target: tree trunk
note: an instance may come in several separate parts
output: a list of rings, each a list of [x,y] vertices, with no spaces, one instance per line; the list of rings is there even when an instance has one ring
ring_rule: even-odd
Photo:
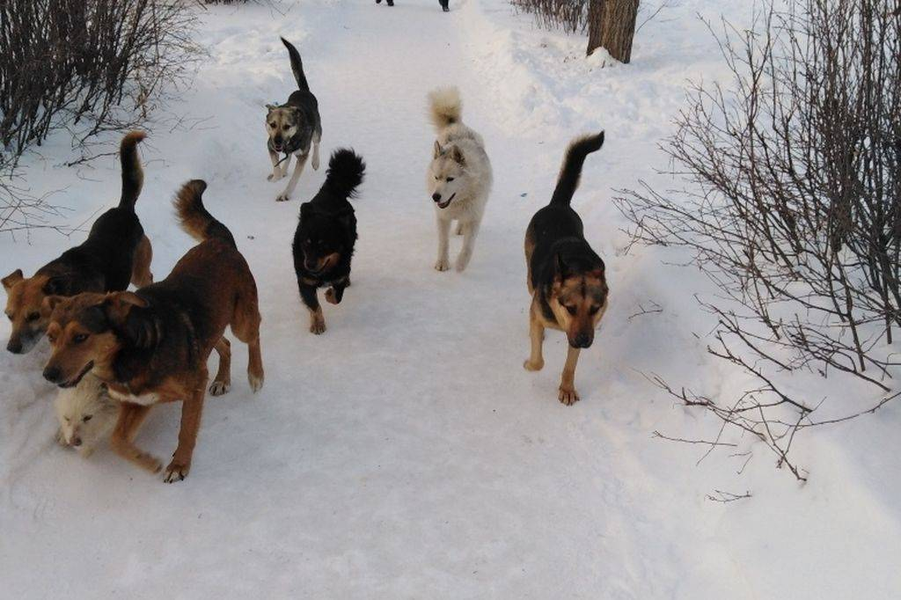
[[[604,47],[614,59],[624,63],[629,63],[631,58],[631,51],[636,22],[639,0],[590,0],[588,21],[589,33],[589,40],[587,52],[589,56],[599,47]]]

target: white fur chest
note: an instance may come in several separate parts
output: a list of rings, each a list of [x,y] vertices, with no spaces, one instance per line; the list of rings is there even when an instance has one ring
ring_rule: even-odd
[[[110,397],[121,402],[125,402],[147,406],[155,404],[159,402],[159,396],[154,393],[150,393],[138,396],[136,395],[120,393],[112,389],[108,390]]]

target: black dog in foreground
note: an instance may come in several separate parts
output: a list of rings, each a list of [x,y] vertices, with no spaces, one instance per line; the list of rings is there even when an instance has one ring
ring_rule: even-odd
[[[356,189],[363,181],[365,168],[362,158],[349,149],[338,149],[331,157],[325,182],[315,197],[301,206],[300,216],[293,243],[294,264],[301,298],[310,312],[311,322],[309,331],[318,335],[326,330],[323,314],[318,300],[317,291],[319,287],[331,286],[324,298],[333,305],[341,302],[345,288],[350,285],[351,261],[357,236],[354,210],[348,199],[355,197]]]
[[[565,405],[571,405],[580,399],[574,385],[575,368],[581,349],[591,347],[595,330],[607,308],[609,291],[606,279],[604,262],[591,247],[585,238],[582,220],[571,206],[571,200],[578,186],[584,162],[588,155],[600,149],[604,142],[604,132],[595,135],[578,138],[571,143],[566,153],[551,202],[534,215],[527,229],[524,246],[528,273],[527,286],[533,297],[530,309],[530,327],[531,353],[523,368],[538,372],[544,365],[542,349],[545,327],[565,331],[569,347],[557,398]]]

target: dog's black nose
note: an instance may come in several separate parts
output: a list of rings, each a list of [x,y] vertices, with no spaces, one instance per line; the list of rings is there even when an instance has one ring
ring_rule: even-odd
[[[587,334],[582,333],[582,334],[577,335],[573,341],[573,346],[577,348],[587,348],[591,346],[592,341],[591,337]]]
[[[441,194],[437,193],[434,193],[432,196],[433,201],[438,202],[441,200]]]
[[[48,381],[52,383],[59,383],[61,376],[61,372],[59,368],[55,367],[46,367],[43,372],[43,377]]]
[[[76,447],[80,447],[82,445],[82,441],[80,437],[74,437],[72,441],[72,446]]]
[[[7,349],[8,351],[15,354],[21,354],[23,347],[21,341],[12,339],[8,342]]]

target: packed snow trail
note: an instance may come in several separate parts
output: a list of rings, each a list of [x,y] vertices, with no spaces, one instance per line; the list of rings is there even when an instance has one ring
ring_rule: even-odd
[[[1,358],[3,384],[16,398],[5,413],[0,596],[15,598],[73,597],[544,598],[754,598],[753,588],[719,527],[720,509],[704,502],[691,455],[650,440],[659,415],[672,415],[671,403],[648,403],[642,378],[632,367],[645,359],[664,369],[670,355],[656,340],[690,335],[670,331],[675,314],[650,324],[633,322],[635,291],[612,242],[616,236],[608,190],[617,172],[635,161],[627,141],[608,135],[608,146],[589,158],[574,207],[593,216],[588,238],[609,264],[613,302],[594,344],[581,358],[575,381],[583,401],[568,409],[555,399],[567,342],[559,332],[547,332],[544,370],[535,375],[521,368],[528,353],[528,304],[522,243],[526,223],[550,196],[567,141],[612,122],[601,107],[587,122],[566,106],[554,118],[544,87],[534,89],[538,117],[559,119],[558,128],[537,127],[534,119],[522,121],[509,100],[523,82],[496,77],[506,47],[485,45],[485,5],[498,11],[503,3],[468,0],[443,15],[436,2],[404,0],[392,9],[371,3],[322,0],[297,4],[283,15],[260,6],[208,9],[201,39],[211,55],[175,111],[197,120],[193,129],[156,127],[144,150],[146,181],[137,209],[155,248],[153,271],[160,279],[193,243],[177,227],[168,202],[184,179],[206,179],[205,206],[233,231],[259,285],[266,387],[252,396],[243,377],[247,349],[234,343],[232,392],[207,401],[191,473],[184,482],[169,486],[102,449],[89,460],[54,445],[49,387],[40,380],[41,355]],[[311,198],[325,177],[308,165],[291,203],[274,202],[284,183],[269,184],[262,105],[285,100],[294,83],[280,34],[298,46],[323,120],[323,167],[334,148],[351,146],[367,160],[367,176],[355,205],[359,232],[352,281],[340,307],[324,304],[327,333],[313,336],[297,292],[289,249],[300,203]],[[434,137],[426,118],[426,92],[443,84],[460,86],[464,121],[485,136],[496,180],[471,264],[464,274],[434,272],[437,236],[424,180]],[[180,405],[157,406],[137,439],[140,446],[166,459],[175,447]],[[115,195],[118,175],[112,162],[86,184],[67,176],[68,196],[85,217]],[[0,267],[34,269],[69,242],[45,235]]]

